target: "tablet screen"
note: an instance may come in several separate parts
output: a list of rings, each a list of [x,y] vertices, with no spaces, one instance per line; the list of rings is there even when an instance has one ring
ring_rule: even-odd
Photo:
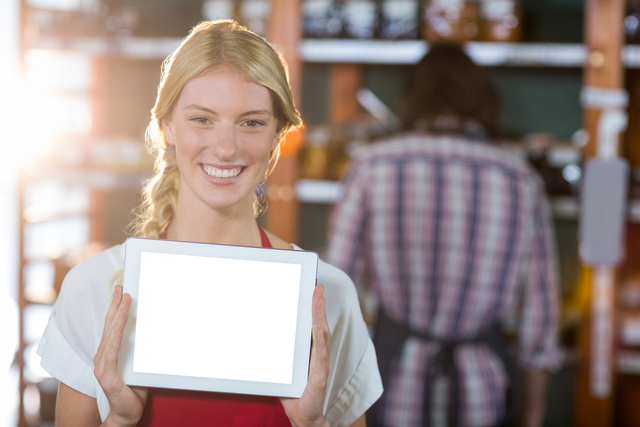
[[[292,380],[301,266],[296,264],[149,252],[141,252],[136,335],[133,359],[133,372],[290,384]]]

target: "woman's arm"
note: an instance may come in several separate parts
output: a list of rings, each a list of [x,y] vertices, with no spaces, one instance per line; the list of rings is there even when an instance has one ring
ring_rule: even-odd
[[[366,427],[366,418],[364,414],[352,423],[350,427]]]
[[[112,419],[108,418],[102,423],[95,398],[86,395],[68,386],[60,381],[56,401],[56,418],[55,423],[56,427],[109,427],[117,424],[112,423]]]
[[[56,427],[70,427],[118,426],[122,427],[135,426],[140,419],[145,405],[148,389],[135,387],[130,388],[123,383],[117,371],[116,363],[124,328],[128,317],[128,313],[131,303],[131,297],[127,294],[123,295],[121,286],[116,286],[112,302],[106,317],[104,329],[100,345],[94,358],[94,373],[110,404],[110,412],[106,420],[102,423],[95,398],[86,395],[60,382],[56,406]]]
[[[546,394],[549,375],[546,371],[538,370],[535,371],[529,370],[524,372],[524,392],[523,405],[520,423],[520,427],[538,427],[542,426],[546,409]]]
[[[87,427],[100,426],[101,422],[96,399],[86,395],[68,386],[60,381],[56,402],[56,427]]]

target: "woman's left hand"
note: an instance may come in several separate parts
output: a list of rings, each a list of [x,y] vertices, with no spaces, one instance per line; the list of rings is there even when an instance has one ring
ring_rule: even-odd
[[[325,302],[323,296],[324,286],[318,285],[314,290],[312,306],[312,345],[309,376],[308,382],[302,395],[299,399],[291,398],[280,398],[286,414],[294,427],[302,427],[329,426],[329,421],[323,416],[323,408],[329,373],[329,360],[331,336],[326,317]]]

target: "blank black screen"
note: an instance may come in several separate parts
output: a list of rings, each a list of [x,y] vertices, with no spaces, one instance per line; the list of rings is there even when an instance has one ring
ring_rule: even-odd
[[[291,347],[298,267],[290,267],[144,255],[144,263],[138,346],[137,369],[282,380],[289,381]]]

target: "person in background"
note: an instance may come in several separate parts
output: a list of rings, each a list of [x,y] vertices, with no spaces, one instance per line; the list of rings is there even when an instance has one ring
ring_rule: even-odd
[[[355,155],[344,179],[344,194],[334,209],[330,221],[326,259],[349,274],[360,287],[364,271],[379,305],[374,340],[385,391],[367,416],[370,426],[450,426],[483,427],[505,425],[513,421],[509,389],[515,370],[501,330],[501,323],[515,303],[520,301],[518,361],[524,372],[524,400],[519,418],[522,426],[541,426],[544,415],[548,372],[558,367],[562,357],[557,342],[559,315],[558,276],[550,216],[542,182],[527,163],[508,154],[494,142],[498,132],[498,98],[483,73],[457,45],[435,45],[413,69],[401,102],[402,133],[362,149]]]
[[[56,411],[56,426],[239,426],[365,426],[364,412],[378,399],[383,389],[372,344],[359,307],[355,287],[346,274],[321,260],[318,267],[318,282],[313,301],[313,341],[309,381],[300,399],[128,387],[123,383],[116,369],[116,359],[132,298],[121,287],[124,245],[118,245],[90,258],[69,271],[38,349],[44,369],[60,381]],[[147,238],[300,250],[260,227],[255,218],[260,209],[255,189],[275,166],[280,147],[287,133],[302,124],[289,87],[286,65],[280,55],[262,38],[229,19],[198,24],[165,63],[147,136],[157,154],[156,175],[143,191],[144,200],[136,228],[136,235]],[[261,357],[261,348],[255,348],[255,357]],[[181,283],[175,283],[175,292],[180,292]]]

